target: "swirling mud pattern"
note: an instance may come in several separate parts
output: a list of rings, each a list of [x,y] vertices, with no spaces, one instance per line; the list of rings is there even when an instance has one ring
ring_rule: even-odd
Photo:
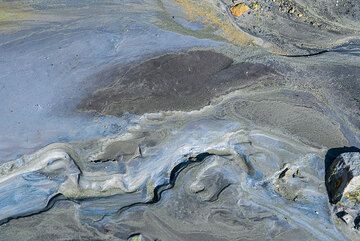
[[[360,240],[360,4],[355,0],[252,0],[236,1],[214,0],[163,0],[83,1],[24,0],[0,2],[0,138],[0,240],[137,240],[156,241],[269,240]]]

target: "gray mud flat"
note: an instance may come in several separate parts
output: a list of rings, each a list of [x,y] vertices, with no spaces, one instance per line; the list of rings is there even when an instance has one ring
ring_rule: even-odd
[[[249,7],[242,15],[234,16],[230,9],[238,2],[209,0],[205,1],[182,0],[170,1],[59,1],[40,0],[4,2],[0,3],[0,116],[0,240],[159,240],[163,241],[262,240],[360,240],[360,100],[359,7],[356,1],[289,1],[243,1]]]
[[[266,77],[274,76],[275,72],[270,68],[262,64],[246,63],[242,63],[234,64],[232,59],[221,54],[210,51],[191,51],[187,53],[169,54],[149,60],[139,64],[134,64],[121,72],[111,69],[107,70],[106,78],[110,83],[106,86],[101,87],[94,92],[91,96],[82,101],[79,107],[80,110],[89,111],[95,111],[103,114],[118,115],[128,112],[139,114],[173,110],[182,110],[187,111],[203,107],[209,103],[215,97],[223,95],[230,90],[243,87],[252,82],[265,82]],[[96,77],[100,79],[105,76],[100,75]]]

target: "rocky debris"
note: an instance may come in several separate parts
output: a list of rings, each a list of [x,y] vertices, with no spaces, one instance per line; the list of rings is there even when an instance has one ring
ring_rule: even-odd
[[[259,2],[254,2],[249,5],[249,6],[251,9],[256,11],[257,10],[261,9],[261,6]]]
[[[360,226],[360,214],[359,210],[349,208],[340,204],[335,204],[333,207],[332,212],[334,213],[334,217],[337,217],[339,221],[341,220],[342,222],[334,222],[339,225],[338,227],[342,229],[347,228],[353,231],[356,230],[354,229],[359,230]]]
[[[280,173],[279,178],[281,178],[285,177],[286,172],[290,169],[287,167]]]
[[[355,40],[359,30],[356,26],[359,26],[359,10],[348,4],[342,7],[327,3],[326,0],[312,1],[306,1],[306,5],[303,1],[297,0],[260,0],[256,1],[248,0],[242,2],[251,8],[246,14],[242,14],[240,18],[231,18],[240,29],[251,35],[264,41],[259,43],[261,46],[265,42],[268,46],[272,46],[271,51],[275,52],[278,54],[292,56],[313,54],[318,53],[324,50],[331,49],[342,44],[346,43],[350,40]],[[234,15],[233,11],[230,11],[229,15]]]
[[[293,15],[297,15],[297,17],[300,13],[301,17],[303,15],[302,13],[293,2],[286,0],[276,0],[272,2],[274,2],[278,4],[279,6],[279,11],[285,13],[291,14]]]
[[[343,203],[358,203],[360,199],[360,152],[346,152],[348,153],[343,153],[337,157],[335,159],[330,165],[326,173],[325,181],[329,197],[331,203],[335,204],[340,201]]]
[[[355,218],[354,223],[355,224],[354,228],[358,230],[360,229],[360,215],[359,215]]]
[[[349,224],[353,219],[353,217],[346,212],[344,211],[340,211],[342,212],[339,212],[336,214],[337,216],[338,217],[347,224]]]
[[[300,166],[293,166],[286,164],[285,166],[280,172],[273,182],[275,192],[276,192],[280,195],[288,200],[292,201],[296,201],[299,199],[303,199],[303,196],[307,196],[303,193],[302,194],[302,189],[307,185],[306,181],[302,175],[301,175],[299,170]]]

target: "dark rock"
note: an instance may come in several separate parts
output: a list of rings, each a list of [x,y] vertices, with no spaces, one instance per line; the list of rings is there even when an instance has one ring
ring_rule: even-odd
[[[347,212],[343,211],[340,211],[342,212],[339,212],[336,214],[337,216],[338,217],[347,224],[349,224],[352,220],[353,219],[351,215],[350,216]]]
[[[354,221],[354,228],[358,229],[359,231],[360,227],[360,215],[356,217]]]
[[[346,152],[348,153],[343,153],[336,157],[327,169],[326,174],[325,180],[327,189],[329,196],[330,202],[335,204],[341,200],[344,194],[348,197],[356,199],[357,198],[356,194],[360,186],[359,180],[360,176],[360,152]]]

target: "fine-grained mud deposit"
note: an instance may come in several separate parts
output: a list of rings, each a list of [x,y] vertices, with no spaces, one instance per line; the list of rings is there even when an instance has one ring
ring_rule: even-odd
[[[359,7],[357,1],[347,0],[277,0],[269,1],[179,0],[69,1],[38,0],[0,2],[0,240],[140,240],[155,241],[282,240],[360,240],[360,98]]]
[[[265,81],[276,74],[272,69],[262,64],[244,63],[233,64],[233,60],[221,54],[210,51],[192,51],[187,53],[174,54],[170,54],[148,60],[142,63],[132,66],[120,73],[114,69],[107,70],[111,73],[103,73],[110,83],[108,85],[96,90],[91,96],[83,101],[79,108],[85,110],[94,110],[103,114],[120,115],[126,112],[130,112],[138,114],[156,112],[160,110],[188,110],[197,109],[206,105],[215,97],[223,95],[233,89],[240,88],[255,82]],[[101,74],[98,79],[105,78]]]

